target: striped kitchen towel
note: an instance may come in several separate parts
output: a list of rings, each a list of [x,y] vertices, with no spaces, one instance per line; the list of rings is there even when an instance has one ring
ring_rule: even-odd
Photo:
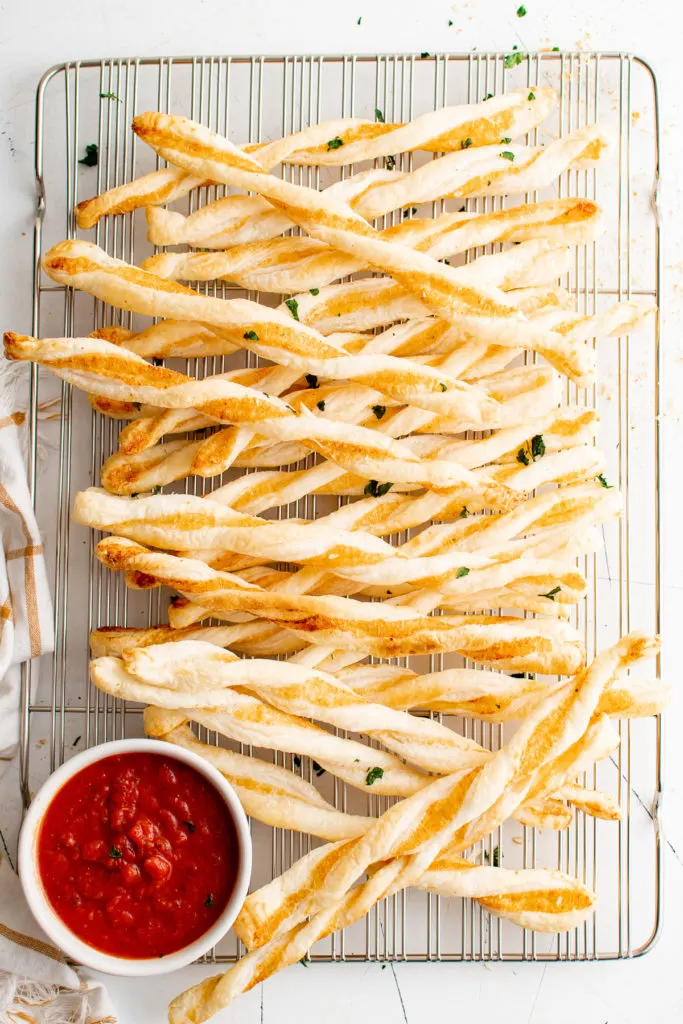
[[[53,650],[53,615],[41,540],[31,501],[22,451],[20,432],[24,419],[24,413],[10,411],[15,389],[4,378],[5,366],[0,371],[0,467],[0,758],[11,757],[19,736],[19,692],[18,671],[11,668],[27,660]]]

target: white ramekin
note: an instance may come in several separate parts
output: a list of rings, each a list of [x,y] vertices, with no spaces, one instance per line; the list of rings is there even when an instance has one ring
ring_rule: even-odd
[[[195,753],[164,741],[149,739],[127,739],[100,744],[81,752],[59,767],[49,778],[35,796],[26,815],[20,835],[18,860],[20,880],[29,906],[36,920],[51,941],[69,957],[84,965],[109,974],[128,976],[148,976],[168,973],[190,964],[219,941],[232,925],[246,897],[251,873],[252,848],[247,818],[232,787],[216,768]],[[161,958],[147,959],[129,959],[104,953],[83,942],[58,917],[45,896],[37,868],[36,845],[40,826],[47,807],[64,784],[80,770],[95,762],[114,755],[139,752],[162,754],[191,766],[212,784],[222,797],[234,823],[238,846],[238,870],[233,891],[222,913],[213,926],[191,944]]]

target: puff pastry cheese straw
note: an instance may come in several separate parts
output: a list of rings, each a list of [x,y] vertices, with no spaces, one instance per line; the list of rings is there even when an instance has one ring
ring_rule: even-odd
[[[325,286],[340,278],[368,268],[362,259],[336,251],[319,240],[303,237],[286,237],[234,246],[222,252],[186,253],[168,252],[149,257],[141,267],[162,277],[174,280],[199,281],[222,279],[253,290],[292,293]],[[482,214],[464,213],[445,213],[434,219],[406,220],[379,233],[384,241],[397,241],[437,259],[451,257],[470,248],[503,241],[526,242],[536,239],[543,240],[549,254],[553,246],[585,243],[595,239],[600,229],[600,209],[586,200],[563,199]],[[547,264],[542,276],[536,275],[539,282],[553,280],[555,268]],[[517,287],[511,278],[508,287]]]
[[[609,144],[609,138],[599,126],[587,126],[543,147],[505,146],[505,151],[513,154],[514,162],[501,158],[501,146],[474,147],[439,158],[408,173],[378,169],[360,172],[325,189],[325,198],[345,201],[364,218],[371,220],[398,209],[444,198],[469,198],[474,196],[520,194],[545,188],[570,167],[584,169],[595,165]],[[276,211],[259,196],[232,195],[215,201],[188,217],[151,206],[147,210],[150,241],[158,245],[187,244],[204,248],[223,249],[234,245],[272,239],[292,225],[286,211]],[[183,131],[180,119],[151,113],[142,116],[136,130],[149,142],[161,117],[168,117],[162,128],[161,139],[170,144],[172,130]],[[221,149],[230,144],[201,128],[203,139]]]
[[[268,934],[276,936],[249,954],[222,975],[207,979],[177,997],[171,1004],[169,1018],[172,1024],[188,1019],[199,1023],[229,1004],[237,995],[305,954],[314,941],[366,913],[381,897],[399,890],[419,879],[442,851],[455,841],[454,852],[486,833],[513,810],[529,790],[538,771],[567,752],[583,735],[614,665],[652,653],[656,646],[644,636],[632,635],[601,656],[563,692],[547,697],[520,727],[513,739],[484,766],[462,776],[444,777],[385,813],[365,836],[321,855],[316,867],[316,889],[299,890],[300,902],[293,903],[294,894],[278,907],[277,894],[271,904],[261,911],[255,899],[239,916],[238,932],[249,931],[250,945],[262,942],[262,926],[269,922]],[[392,858],[363,884],[352,889],[353,883],[371,863]],[[308,922],[296,923],[313,914]]]
[[[257,152],[262,165],[271,168],[279,162],[337,166],[418,149],[435,152],[442,152],[460,148],[466,138],[473,145],[484,145],[496,142],[504,136],[516,137],[530,131],[544,120],[556,102],[556,94],[546,87],[535,87],[535,101],[529,101],[527,89],[516,90],[481,103],[447,108],[427,113],[406,124],[371,122],[350,118],[325,122],[271,143],[248,144],[243,150]],[[82,202],[76,208],[77,224],[82,230],[95,226],[103,215],[128,213],[135,208],[173,201],[206,183],[173,168],[166,168]],[[342,146],[331,147],[326,143],[333,138],[342,138]]]
[[[110,568],[139,570],[218,611],[238,610],[268,619],[321,646],[359,650],[385,657],[402,654],[457,650],[479,661],[512,670],[570,673],[583,662],[583,648],[575,631],[563,622],[551,620],[490,619],[486,616],[426,617],[413,609],[388,604],[368,603],[337,597],[282,594],[266,591],[231,574],[215,571],[201,562],[153,552],[133,542],[120,538],[106,538],[97,545],[97,557]]]

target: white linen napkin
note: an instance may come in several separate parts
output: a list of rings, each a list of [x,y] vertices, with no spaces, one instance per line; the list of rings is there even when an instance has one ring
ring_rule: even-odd
[[[0,1022],[6,1024],[114,1024],[118,1022],[105,991],[100,984],[88,980],[87,974],[68,965],[63,955],[42,932],[29,911],[18,878],[5,859],[0,859]]]
[[[9,670],[27,660],[53,650],[53,615],[40,535],[33,511],[21,449],[19,430],[25,415],[10,408],[14,398],[13,375],[5,363],[0,374],[0,758],[11,757],[18,739],[18,714],[19,698],[18,673]]]
[[[14,833],[19,816],[18,775],[15,756],[19,733],[20,663],[53,650],[53,615],[40,535],[31,503],[19,431],[26,417],[14,409],[18,374],[12,364],[0,363],[0,838],[5,844],[5,833]],[[88,976],[73,969],[42,932],[28,908],[19,881],[7,857],[0,855],[0,1024],[116,1024],[117,1019],[101,986],[88,980]]]

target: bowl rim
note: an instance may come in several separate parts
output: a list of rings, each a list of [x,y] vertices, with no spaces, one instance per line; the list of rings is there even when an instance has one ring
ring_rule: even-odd
[[[35,919],[50,940],[69,957],[84,966],[113,975],[139,977],[166,974],[188,965],[205,953],[223,937],[232,925],[247,895],[252,865],[252,845],[248,820],[232,785],[212,764],[194,752],[163,740],[146,738],[133,738],[103,742],[80,752],[58,767],[42,785],[33,798],[25,816],[19,837],[18,858],[19,877],[26,900]],[[45,895],[39,875],[35,847],[41,823],[48,806],[65,783],[85,767],[111,756],[138,752],[162,754],[194,768],[215,787],[221,796],[234,823],[239,853],[237,873],[233,890],[223,911],[211,927],[192,943],[162,957],[143,959],[131,959],[102,952],[89,945],[70,930],[53,909]]]

